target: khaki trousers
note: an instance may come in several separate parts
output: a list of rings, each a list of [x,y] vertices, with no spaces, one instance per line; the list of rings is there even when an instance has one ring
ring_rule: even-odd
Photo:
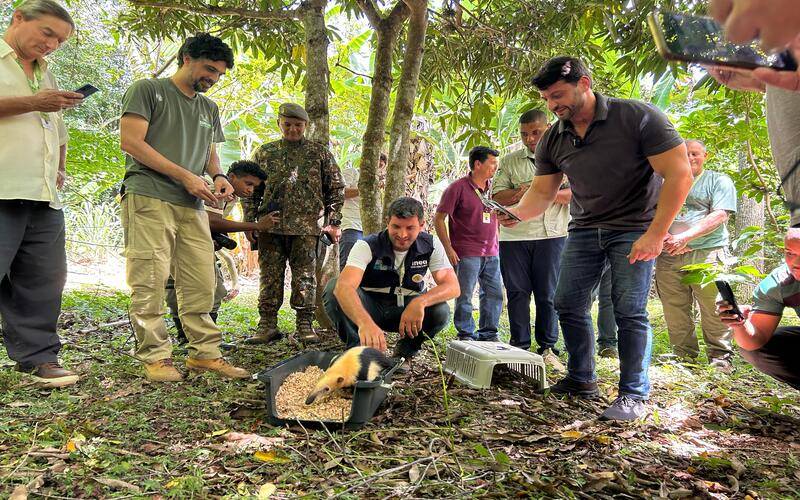
[[[121,218],[124,231],[127,282],[131,289],[130,317],[138,342],[137,357],[147,363],[172,357],[172,349],[163,316],[165,312],[164,299],[166,282],[170,275],[174,276],[179,315],[189,342],[188,347],[189,357],[199,359],[213,359],[221,357],[219,349],[221,333],[208,314],[213,304],[213,296],[210,292],[215,286],[213,247],[206,212],[133,193],[128,193],[123,197]]]
[[[680,268],[689,264],[709,263],[724,263],[725,248],[697,249],[678,256],[671,256],[665,253],[659,256],[656,263],[656,287],[663,306],[663,312],[673,350],[679,356],[686,358],[696,358],[700,352],[695,328],[694,301],[698,304],[701,320],[701,325],[709,360],[717,358],[726,358],[732,355],[730,330],[721,322],[715,312],[717,290],[713,283],[703,286],[696,284],[685,284],[680,281],[688,274]]]

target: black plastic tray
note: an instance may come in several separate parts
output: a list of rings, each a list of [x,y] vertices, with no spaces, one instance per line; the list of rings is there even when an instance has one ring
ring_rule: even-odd
[[[333,358],[341,353],[334,352],[310,351],[295,356],[280,363],[269,369],[259,373],[257,377],[265,386],[268,420],[272,425],[281,426],[298,423],[308,427],[317,428],[323,425],[332,430],[337,428],[354,429],[364,426],[372,417],[385,398],[389,389],[388,385],[395,371],[401,363],[385,370],[377,380],[369,382],[365,381],[358,381],[354,388],[350,417],[344,422],[311,420],[289,419],[280,418],[277,414],[275,399],[277,392],[286,377],[292,373],[305,370],[308,366],[314,365],[324,370],[329,367]]]

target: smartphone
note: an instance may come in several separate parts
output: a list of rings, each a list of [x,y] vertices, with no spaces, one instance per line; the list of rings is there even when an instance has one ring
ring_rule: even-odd
[[[505,207],[490,198],[487,197],[477,189],[474,191],[477,193],[480,200],[485,207],[491,210],[502,213],[512,219],[518,222],[523,222],[520,218],[511,212]]]
[[[797,62],[788,50],[772,54],[766,53],[755,43],[748,45],[735,45],[725,40],[722,27],[713,19],[708,17],[662,11],[656,11],[648,15],[648,24],[660,55],[668,60],[750,69],[762,67],[785,71],[795,71],[798,67]]]
[[[740,320],[744,318],[743,314],[739,308],[734,294],[729,284],[726,281],[718,280],[714,282],[716,286],[722,299],[732,306],[732,310],[728,311],[736,315],[737,315]]]
[[[87,84],[74,91],[81,94],[86,98],[99,91],[99,89],[90,84]]]

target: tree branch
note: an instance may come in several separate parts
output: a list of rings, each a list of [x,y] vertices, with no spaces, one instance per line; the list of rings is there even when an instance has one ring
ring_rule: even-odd
[[[356,2],[363,14],[365,15],[373,29],[378,29],[379,26],[382,20],[382,17],[378,8],[376,4],[375,6],[374,0],[357,0]]]
[[[167,10],[174,10],[199,14],[203,14],[217,16],[237,16],[250,19],[278,20],[299,19],[299,8],[284,10],[255,10],[231,7],[222,7],[209,5],[199,6],[186,5],[176,0],[128,0],[129,3],[135,6]]]

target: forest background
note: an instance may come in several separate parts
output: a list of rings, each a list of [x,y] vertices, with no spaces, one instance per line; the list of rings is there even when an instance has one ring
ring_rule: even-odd
[[[711,154],[706,167],[732,176],[739,192],[738,211],[729,222],[738,264],[726,273],[745,298],[758,278],[780,261],[787,218],[769,150],[763,96],[719,88],[700,69],[672,66],[657,56],[644,17],[656,7],[702,13],[703,1],[343,0],[67,0],[79,30],[49,59],[61,87],[72,90],[90,82],[102,90],[66,115],[70,136],[65,192],[69,280],[60,327],[65,362],[83,375],[80,384],[66,391],[39,392],[10,369],[0,370],[0,491],[56,498],[120,496],[261,498],[302,496],[463,498],[472,495],[543,497],[796,498],[800,467],[800,403],[795,392],[759,374],[737,359],[737,371],[729,376],[672,361],[659,301],[649,301],[654,333],[653,410],[645,421],[623,428],[594,421],[599,404],[545,399],[514,379],[482,392],[443,383],[438,357],[454,334],[451,328],[433,342],[415,371],[413,384],[400,384],[366,430],[343,435],[267,426],[261,384],[238,385],[204,376],[167,389],[142,382],[139,363],[131,356],[117,195],[125,164],[118,143],[119,107],[124,91],[137,79],[172,75],[176,51],[184,38],[202,30],[218,35],[233,47],[237,65],[208,94],[219,104],[227,140],[221,151],[223,167],[252,154],[259,144],[278,138],[276,110],[286,100],[305,104],[311,117],[310,137],[329,144],[341,168],[358,168],[366,231],[379,230],[384,203],[405,192],[420,197],[431,209],[447,184],[467,171],[466,152],[478,143],[506,151],[518,148],[518,114],[544,105],[529,80],[546,58],[566,54],[581,56],[593,71],[595,89],[608,95],[646,100],[666,111],[684,137],[704,140]],[[253,254],[240,246],[234,258],[250,290],[222,307],[219,322],[228,340],[235,340],[256,324]],[[241,348],[230,355],[234,362],[253,369],[264,369],[294,354],[302,347],[290,340],[269,349]],[[613,362],[597,360],[603,395],[612,397],[618,368]],[[390,157],[385,189],[381,189],[376,168],[382,150]],[[719,271],[699,265],[689,280],[708,282]],[[0,0],[0,24],[6,24],[17,1]],[[289,308],[281,311],[281,327],[292,327]],[[339,342],[331,338],[322,348],[339,349]]]

